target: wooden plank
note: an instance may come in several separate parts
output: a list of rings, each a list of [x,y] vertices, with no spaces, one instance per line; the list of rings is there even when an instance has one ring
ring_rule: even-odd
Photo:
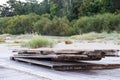
[[[82,55],[95,56],[95,55],[98,56],[118,56],[118,52],[117,54],[118,50],[73,50],[75,49],[71,50],[54,50],[50,49],[52,50],[47,49],[49,50],[45,50],[39,49],[41,50],[37,49],[38,50],[34,49],[33,50],[31,49],[29,50],[24,50],[18,51],[18,54],[41,54],[46,55],[51,54],[55,54],[59,55],[64,54],[69,54],[67,55],[72,54],[74,54],[79,55],[77,54]]]
[[[18,58],[14,58],[14,60],[25,62],[38,65],[41,66],[47,67],[52,69],[64,71],[65,70],[94,70],[107,69],[111,69],[120,68],[120,64],[97,64],[93,63],[79,62],[61,62],[47,61],[43,61],[31,59]]]
[[[39,55],[41,54],[37,55],[39,54],[33,54],[35,55],[31,54],[33,55],[28,54],[30,55],[26,54],[28,55],[21,54],[17,54],[12,57],[19,58],[23,58],[36,59],[42,59],[46,60],[44,59],[48,60],[49,58],[49,60],[58,61],[72,61],[85,60],[101,60],[102,58],[103,57],[99,56],[90,57],[86,55],[57,55],[53,54],[45,55]]]
[[[67,70],[71,71],[69,70],[98,70],[109,69],[113,69],[120,68],[120,64],[108,64],[104,65],[106,64],[101,65],[103,64],[100,65],[96,64],[92,65],[88,64],[90,65],[75,65],[67,66],[69,65],[65,66],[67,65],[63,66],[54,66],[54,69],[57,70],[63,71]]]
[[[72,58],[76,57],[75,58],[83,57],[87,58],[89,56],[85,55],[71,55],[73,54],[69,55],[61,55],[51,54],[47,55],[37,54],[15,54],[14,57],[22,57],[26,58],[24,57],[29,58],[53,58],[66,57],[64,58],[68,57]]]

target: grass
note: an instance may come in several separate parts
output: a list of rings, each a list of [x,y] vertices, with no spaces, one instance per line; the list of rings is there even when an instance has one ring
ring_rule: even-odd
[[[19,39],[30,39],[34,37],[35,36],[37,35],[35,34],[22,34],[20,35],[16,35],[16,38]]]
[[[24,45],[23,46],[31,48],[35,48],[46,47],[52,47],[53,46],[53,42],[52,42],[49,40],[40,36],[36,36],[38,37],[35,37],[28,42],[24,43]]]
[[[79,35],[71,36],[72,39],[81,40],[90,40],[101,39],[105,37],[103,34],[96,33],[94,32],[90,32],[92,33],[88,33]]]
[[[120,41],[120,34],[115,32],[113,33],[105,33],[107,32],[99,33],[98,33],[93,32],[89,33],[78,35],[71,36],[71,38],[77,40],[82,40],[80,41],[85,40],[91,41],[95,40],[99,40],[112,41]]]
[[[14,36],[10,34],[2,34],[1,36],[0,34],[0,38],[4,38]]]
[[[23,47],[24,46],[32,48],[46,47],[50,47],[53,46],[53,42],[49,41],[52,40],[53,40],[57,43],[64,42],[67,44],[71,44],[75,41],[83,42],[86,41],[89,43],[93,43],[96,42],[101,43],[106,42],[104,43],[111,41],[109,42],[114,42],[115,44],[120,45],[120,34],[115,32],[111,33],[104,32],[100,33],[91,32],[89,33],[84,34],[69,36],[71,37],[67,37],[53,36],[43,36],[34,34],[30,34],[16,35],[4,34],[0,35],[0,43],[4,43],[6,38],[6,37],[10,37],[12,38],[11,40],[15,42],[13,43],[18,45],[19,43],[21,46],[21,43]]]

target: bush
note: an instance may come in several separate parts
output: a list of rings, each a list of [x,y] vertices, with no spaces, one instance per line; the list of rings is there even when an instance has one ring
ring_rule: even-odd
[[[44,35],[48,35],[63,36],[67,36],[72,34],[72,26],[71,28],[69,20],[65,17],[61,18],[56,17],[55,16],[53,20],[50,20],[49,18],[41,16],[43,17],[39,18],[41,19],[37,21],[34,25],[34,31],[40,34]]]
[[[8,25],[8,23],[10,19],[11,18],[4,17],[6,18],[1,18],[0,21],[0,34],[6,33],[7,31],[7,29],[6,29]]]
[[[69,21],[66,17],[60,18],[55,17],[53,20],[52,33],[52,35],[61,36],[67,36],[72,34],[72,27],[70,26],[70,22]]]
[[[120,24],[120,14],[116,15],[108,13],[104,14],[99,14],[94,16],[88,17],[82,17],[76,21],[73,27],[79,29],[76,31],[79,31],[79,33],[82,33],[93,32],[91,31],[96,32],[105,32],[103,31],[109,32],[118,31],[119,33],[120,29],[120,26],[119,28]]]
[[[46,47],[52,47],[53,46],[53,42],[50,41],[42,37],[34,37],[33,39],[23,45],[27,47],[33,48]]]
[[[115,31],[120,32],[120,14],[114,14],[107,13],[103,14],[100,14],[88,17],[89,16],[82,17],[77,20],[74,20],[70,22],[66,17],[61,17],[63,18],[54,17],[51,21],[49,14],[45,14],[40,16],[35,14],[23,15],[13,16],[15,17],[9,18],[1,18],[0,21],[0,34],[8,33],[11,34],[17,34],[32,33],[36,32],[43,35],[47,35],[62,36],[76,35],[76,34],[92,32],[111,32]]]
[[[40,34],[49,35],[50,35],[52,30],[51,31],[52,21],[50,19],[43,17],[35,23],[33,28],[34,30],[34,32],[36,32]]]
[[[14,16],[10,21],[9,19],[7,30],[8,28],[8,32],[11,34],[19,34],[28,33],[32,33],[33,31],[33,25],[39,18],[39,16],[34,14],[30,14],[28,15]]]

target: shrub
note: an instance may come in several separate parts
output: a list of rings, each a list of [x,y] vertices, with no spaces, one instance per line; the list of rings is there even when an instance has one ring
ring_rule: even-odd
[[[28,33],[32,33],[33,32],[33,28],[32,28],[34,23],[39,19],[39,16],[34,14],[30,14],[28,15],[15,16],[10,20],[9,20],[8,24],[9,24],[7,28],[9,33],[12,34],[19,34]]]
[[[71,30],[72,32],[72,27],[70,26],[70,22],[69,21],[66,17],[60,18],[55,17],[53,20],[52,33],[52,35],[61,36],[67,36],[72,34],[72,33]]]
[[[8,25],[8,20],[9,22],[10,18],[4,17],[5,18],[1,18],[0,21],[0,34],[2,34],[7,32],[7,29],[6,29]]]
[[[50,35],[52,30],[51,31],[52,21],[50,19],[43,17],[35,23],[33,29],[35,30],[33,31],[41,34],[43,34],[46,35],[44,34]]]
[[[34,37],[33,39],[23,45],[27,47],[33,48],[46,47],[52,47],[53,46],[53,42],[50,41],[42,37]]]
[[[120,24],[120,14],[116,15],[108,13],[104,14],[99,14],[94,16],[88,17],[82,17],[78,19],[75,23],[73,27],[78,29],[79,33],[85,33],[94,31],[95,32],[105,32],[103,31],[109,32],[118,31],[119,33],[120,29],[120,26],[119,28]]]

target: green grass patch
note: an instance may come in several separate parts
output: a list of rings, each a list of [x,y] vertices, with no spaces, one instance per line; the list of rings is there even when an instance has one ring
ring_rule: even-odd
[[[90,41],[95,40],[101,40],[112,41],[110,40],[115,41],[119,41],[120,39],[120,34],[115,32],[113,33],[106,33],[108,32],[98,33],[92,32],[90,33],[89,33],[78,35],[71,36],[72,39],[79,40],[86,40]]]
[[[90,40],[101,39],[105,37],[103,34],[95,33],[96,32],[92,32],[90,33],[84,34],[72,36],[71,38],[73,39],[80,40]]]
[[[35,37],[28,42],[24,43],[23,46],[31,48],[35,48],[46,47],[52,47],[53,46],[53,42],[47,39],[40,36],[39,37]]]
[[[0,38],[12,37],[14,35],[8,34],[2,34],[1,33]]]

